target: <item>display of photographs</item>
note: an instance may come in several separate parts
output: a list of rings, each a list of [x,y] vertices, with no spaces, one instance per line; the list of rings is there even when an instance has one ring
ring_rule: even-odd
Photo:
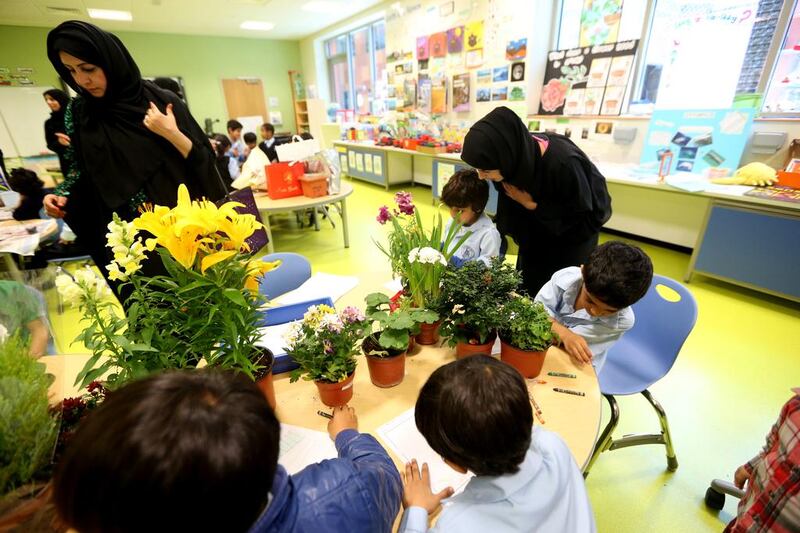
[[[491,83],[492,79],[492,73],[491,69],[481,69],[476,71],[476,82],[479,84],[487,84]]]
[[[607,82],[607,86],[626,87],[634,61],[634,56],[629,55],[614,57],[611,61]]]
[[[713,150],[711,150],[703,156],[703,160],[710,165],[716,167],[722,164],[725,160],[724,156]]]
[[[676,132],[676,134],[672,137],[671,142],[677,145],[682,146],[687,146],[691,139],[692,138],[680,132]]]
[[[691,144],[698,147],[705,146],[709,145],[713,143],[713,137],[711,132],[709,132],[704,134],[698,135],[693,138]]]
[[[510,61],[519,60],[525,58],[527,53],[527,38],[524,38],[513,41],[509,41],[506,47],[506,59]]]
[[[470,107],[470,73],[465,73],[453,76],[452,86],[453,96],[453,111],[460,112],[469,111]]]
[[[588,139],[589,135],[589,128],[582,128],[581,139]]]
[[[568,92],[564,107],[564,115],[579,115],[584,113],[584,97],[587,90],[585,89],[573,89]]]
[[[609,73],[609,69],[612,61],[612,57],[599,57],[592,60],[588,76],[587,87],[604,87],[606,86]]]
[[[540,129],[541,124],[539,120],[532,120],[528,122],[528,130],[531,131],[539,131]]]
[[[501,87],[493,87],[491,93],[491,101],[504,101],[508,99],[508,86],[503,86]]]
[[[694,165],[694,161],[684,160],[679,160],[677,164],[676,170],[680,172],[692,172]]]
[[[489,102],[491,99],[491,89],[487,87],[485,88],[478,88],[476,92],[476,102]]]
[[[696,159],[698,147],[681,147],[679,153],[679,159],[688,159],[692,160]]]
[[[440,32],[430,35],[429,40],[429,52],[431,57],[445,57],[447,54],[447,32]]]
[[[601,111],[601,115],[619,115],[621,111],[622,105],[624,98],[625,87],[614,87],[608,86],[605,91]]]
[[[613,130],[613,122],[597,122],[595,128],[595,134],[611,134]]]
[[[586,88],[583,101],[583,114],[588,115],[599,115],[600,113],[604,90],[603,88]]]
[[[512,82],[517,82],[524,81],[525,77],[525,62],[516,62],[511,65],[510,77]]]
[[[492,80],[494,83],[503,82],[507,82],[509,78],[509,66],[504,66],[502,67],[495,67],[493,70]]]
[[[428,59],[429,55],[429,39],[427,35],[418,37],[417,37],[416,42],[417,60],[424,60]]]
[[[447,30],[447,50],[449,54],[457,54],[462,52],[464,41],[464,29],[463,25]]]
[[[525,101],[525,87],[520,85],[516,86],[512,86],[509,92],[508,99],[510,101]]]

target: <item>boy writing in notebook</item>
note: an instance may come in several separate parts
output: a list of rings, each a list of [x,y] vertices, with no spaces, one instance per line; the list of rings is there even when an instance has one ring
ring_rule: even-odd
[[[54,501],[58,514],[66,526],[83,533],[116,532],[224,532],[229,533],[340,532],[389,533],[399,508],[402,488],[399,473],[383,447],[371,436],[357,432],[358,421],[352,408],[338,407],[328,425],[329,436],[335,441],[338,458],[311,465],[291,476],[278,464],[280,425],[259,388],[241,373],[200,370],[157,374],[129,384],[117,390],[80,425],[58,467],[54,481]]]
[[[634,312],[630,306],[642,298],[647,292],[652,281],[653,269],[651,260],[640,248],[618,241],[609,241],[597,247],[590,255],[586,264],[580,267],[568,267],[556,272],[548,283],[539,290],[534,300],[542,303],[553,321],[553,329],[558,335],[565,350],[578,363],[592,363],[599,374],[602,368],[608,351],[619,338],[634,325]]]
[[[456,234],[452,242],[457,242],[465,234],[471,234],[452,257],[451,262],[457,267],[467,261],[476,260],[482,261],[489,267],[492,257],[497,257],[500,252],[501,237],[493,222],[484,212],[489,196],[489,186],[486,181],[479,179],[478,174],[475,170],[468,170],[464,169],[453,174],[443,188],[441,197],[442,201],[450,210],[452,219],[448,221],[445,230],[446,235],[455,219],[463,225]]]
[[[415,460],[405,466],[403,503],[405,508],[399,533],[449,532],[466,533],[498,533],[532,531],[581,533],[595,531],[595,523],[582,476],[568,448],[558,435],[538,426],[533,428],[533,413],[525,381],[516,369],[491,357],[476,355],[452,362],[437,369],[423,386],[415,407],[415,424],[432,449],[452,468],[461,473],[475,473],[460,495],[452,496],[452,487],[435,494],[431,490],[428,466],[424,463],[421,470]],[[446,498],[445,506],[434,527],[428,530],[428,518]]]

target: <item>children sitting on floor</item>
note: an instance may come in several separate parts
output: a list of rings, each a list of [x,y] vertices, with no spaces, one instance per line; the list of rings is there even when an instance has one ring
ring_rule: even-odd
[[[426,463],[419,468],[415,460],[405,466],[403,500],[405,511],[399,529],[400,533],[423,533],[428,531],[428,516],[436,511],[444,498],[449,498],[432,531],[467,533],[498,533],[528,531],[581,533],[595,531],[594,519],[582,476],[569,449],[559,436],[541,427],[533,427],[533,413],[525,381],[516,369],[491,357],[476,355],[446,364],[435,371],[420,391],[415,410],[416,426],[431,447],[450,467],[459,472],[475,474],[460,494],[451,497],[452,487],[433,495]]]
[[[452,257],[451,261],[456,267],[467,261],[476,260],[482,260],[488,267],[492,258],[498,256],[500,252],[501,237],[493,222],[484,212],[489,196],[489,186],[486,181],[479,179],[478,174],[475,170],[469,170],[463,169],[452,175],[442,190],[441,198],[443,203],[450,208],[451,216],[462,224],[453,241],[455,243],[466,233],[470,234],[469,238],[465,241]],[[449,230],[453,220],[449,220],[445,229],[445,235]]]
[[[310,465],[291,477],[278,463],[280,424],[259,388],[244,374],[209,370],[160,373],[119,388],[80,425],[55,473],[53,502],[64,524],[82,533],[162,531],[167,532],[355,532],[374,533],[389,532],[399,508],[402,490],[400,475],[387,453],[373,437],[357,432],[357,419],[351,407],[336,408],[327,428],[340,457]]]
[[[553,329],[558,335],[565,350],[578,363],[592,363],[598,373],[602,369],[608,350],[628,330],[634,326],[634,313],[630,306],[642,298],[650,287],[653,275],[653,266],[651,260],[640,248],[618,241],[609,241],[595,248],[585,265],[565,268],[556,272],[548,283],[539,290],[534,300],[542,303],[553,320]]]

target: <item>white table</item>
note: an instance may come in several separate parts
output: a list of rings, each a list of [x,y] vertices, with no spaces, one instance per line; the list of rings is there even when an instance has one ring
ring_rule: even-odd
[[[274,253],[273,238],[269,221],[269,214],[292,212],[309,208],[314,209],[332,204],[338,207],[342,221],[342,228],[345,248],[349,248],[349,233],[346,203],[347,197],[353,193],[353,186],[343,181],[339,193],[313,198],[299,196],[275,200],[271,199],[263,192],[254,193],[257,207],[261,215],[268,238],[268,253]]]
[[[8,270],[14,278],[19,280],[19,270],[11,254],[26,255],[33,255],[42,239],[48,238],[58,230],[58,225],[56,219],[35,219],[26,221],[8,220],[0,221],[0,252]]]

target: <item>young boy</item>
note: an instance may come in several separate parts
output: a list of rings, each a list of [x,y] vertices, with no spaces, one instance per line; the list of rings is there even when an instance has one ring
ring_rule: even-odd
[[[609,241],[597,247],[590,255],[587,263],[581,267],[568,267],[556,272],[548,283],[540,289],[535,299],[543,304],[553,320],[553,328],[560,338],[564,348],[577,363],[592,363],[599,374],[602,368],[608,351],[621,335],[634,326],[634,313],[630,306],[643,297],[649,288],[653,277],[653,268],[651,260],[640,248],[618,241]]]
[[[232,119],[227,122],[227,132],[231,145],[229,152],[225,154],[233,157],[238,161],[243,161],[245,145],[242,139],[242,132],[243,126],[239,121]]]
[[[257,144],[257,137],[255,133],[251,132],[248,132],[243,135],[243,139],[245,144],[244,157],[247,158],[252,150],[256,148]]]
[[[274,127],[271,123],[266,123],[261,126],[261,133],[262,141],[258,146],[267,156],[270,162],[273,162],[277,160],[277,154],[275,146]]]
[[[453,219],[457,219],[462,225],[456,234],[453,242],[457,242],[463,235],[469,233],[469,237],[456,252],[450,260],[457,267],[467,261],[476,260],[482,260],[488,267],[493,257],[499,256],[501,239],[500,235],[491,220],[484,212],[489,195],[489,186],[486,181],[479,179],[478,174],[475,170],[462,169],[452,175],[442,190],[441,200],[449,208]],[[449,230],[453,220],[449,220],[446,225],[445,235]]]
[[[399,473],[386,452],[371,435],[357,433],[357,419],[351,407],[337,408],[327,428],[340,457],[311,465],[291,477],[278,463],[280,425],[259,388],[241,373],[199,370],[158,374],[131,383],[116,391],[82,423],[59,465],[54,480],[54,503],[64,524],[82,533],[163,531],[168,532],[310,532],[314,531],[389,532],[399,509],[402,487]]]
[[[462,473],[469,471],[475,474],[461,493],[449,499],[432,531],[463,533],[498,533],[528,531],[581,533],[595,531],[595,523],[582,476],[568,448],[559,436],[541,427],[533,428],[533,414],[525,381],[513,367],[487,356],[477,355],[452,362],[436,370],[422,388],[416,404],[415,419],[417,427],[433,450],[453,469]],[[420,472],[415,460],[405,467],[403,504],[406,508],[399,529],[399,533],[422,533],[428,531],[428,515],[436,511],[443,498],[452,496],[452,487],[433,495],[426,463]]]

